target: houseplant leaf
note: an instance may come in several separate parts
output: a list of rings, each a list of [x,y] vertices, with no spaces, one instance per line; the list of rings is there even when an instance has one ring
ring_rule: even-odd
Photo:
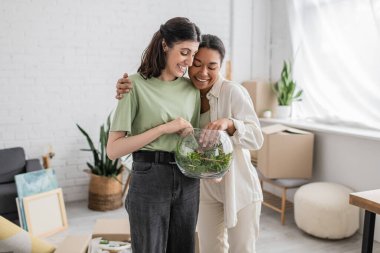
[[[85,130],[81,128],[78,124],[76,124],[78,128],[86,138],[91,150],[93,154],[94,160],[95,165],[99,163],[99,158],[98,154],[99,155],[97,150],[94,145],[91,139]]]
[[[302,90],[300,90],[295,94],[297,88],[296,84],[292,78],[292,70],[290,62],[284,61],[283,66],[280,77],[280,80],[273,85],[272,84],[273,91],[276,93],[278,105],[283,106],[289,106],[293,103],[292,102],[301,100],[300,98],[302,95]]]
[[[108,136],[111,124],[111,119],[110,121],[111,114],[109,114],[107,118],[106,125],[101,125],[99,133],[99,150],[95,148],[95,146],[92,140],[86,131],[77,124],[76,124],[81,133],[85,136],[90,148],[88,149],[80,149],[86,151],[92,151],[94,158],[94,164],[87,163],[87,165],[91,170],[92,173],[101,176],[111,177],[116,176],[120,174],[122,170],[122,166],[119,165],[119,158],[114,161],[110,160],[107,155],[106,150],[108,140]]]

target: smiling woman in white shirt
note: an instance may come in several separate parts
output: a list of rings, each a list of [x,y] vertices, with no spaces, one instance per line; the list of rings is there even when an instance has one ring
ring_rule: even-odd
[[[247,91],[239,84],[226,80],[221,76],[220,71],[225,53],[223,42],[215,35],[203,35],[192,65],[189,69],[189,76],[194,86],[201,91],[201,113],[200,128],[224,130],[229,134],[234,146],[233,159],[229,172],[222,178],[218,180],[201,180],[200,207],[197,226],[199,235],[201,253],[251,253],[256,252],[255,246],[258,235],[261,206],[263,198],[259,180],[256,170],[251,163],[249,150],[257,150],[263,145],[263,138],[258,119],[254,109],[252,101]],[[133,87],[125,74],[123,79],[119,79],[117,86],[118,97]]]
[[[224,79],[219,73],[225,52],[223,42],[216,36],[203,34],[198,51],[194,58],[193,64],[189,69],[189,76],[193,84],[201,92],[201,128],[226,130],[230,136],[234,146],[233,159],[230,171],[222,178],[221,182],[217,183],[207,180],[201,180],[200,209],[198,219],[198,229],[200,240],[201,252],[228,252],[228,244],[230,253],[255,252],[255,243],[258,235],[262,196],[261,189],[257,173],[250,161],[249,149],[258,149],[262,146],[263,138],[260,128],[258,119],[248,92],[241,85]],[[227,234],[225,239],[225,230]]]

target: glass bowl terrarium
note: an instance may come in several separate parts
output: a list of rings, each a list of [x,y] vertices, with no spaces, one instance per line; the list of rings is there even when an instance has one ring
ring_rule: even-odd
[[[175,156],[176,161],[179,168],[184,175],[195,178],[215,178],[222,177],[229,169],[232,159],[233,145],[227,133],[223,131],[200,129],[195,128],[192,132],[180,138],[177,145]]]

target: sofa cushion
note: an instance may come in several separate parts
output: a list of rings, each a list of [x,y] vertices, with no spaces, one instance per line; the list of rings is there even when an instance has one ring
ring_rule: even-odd
[[[28,159],[30,160],[26,160],[26,164],[25,169],[26,167],[26,172],[32,172],[40,170],[44,169],[43,168],[39,160],[40,159]]]
[[[7,183],[5,184],[0,184],[0,214],[10,213],[13,212],[17,212],[17,208],[15,200],[16,196],[17,198],[17,193],[16,184],[14,183]]]
[[[19,147],[14,148],[4,149],[0,150],[0,183],[14,182],[14,176],[18,174],[26,172],[25,171],[25,167],[26,163],[25,158],[25,154],[23,148]]]

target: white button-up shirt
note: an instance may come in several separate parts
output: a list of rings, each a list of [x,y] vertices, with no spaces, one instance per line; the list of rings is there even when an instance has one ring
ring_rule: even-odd
[[[210,118],[211,122],[222,118],[227,118],[232,120],[236,129],[234,135],[230,137],[234,147],[233,158],[230,170],[224,177],[224,217],[227,228],[234,227],[237,223],[237,212],[249,204],[256,201],[262,201],[263,197],[259,180],[255,167],[252,165],[249,150],[255,150],[260,149],[263,143],[263,137],[258,119],[254,109],[252,101],[246,89],[240,84],[225,80],[221,75],[207,94],[210,106]]]

